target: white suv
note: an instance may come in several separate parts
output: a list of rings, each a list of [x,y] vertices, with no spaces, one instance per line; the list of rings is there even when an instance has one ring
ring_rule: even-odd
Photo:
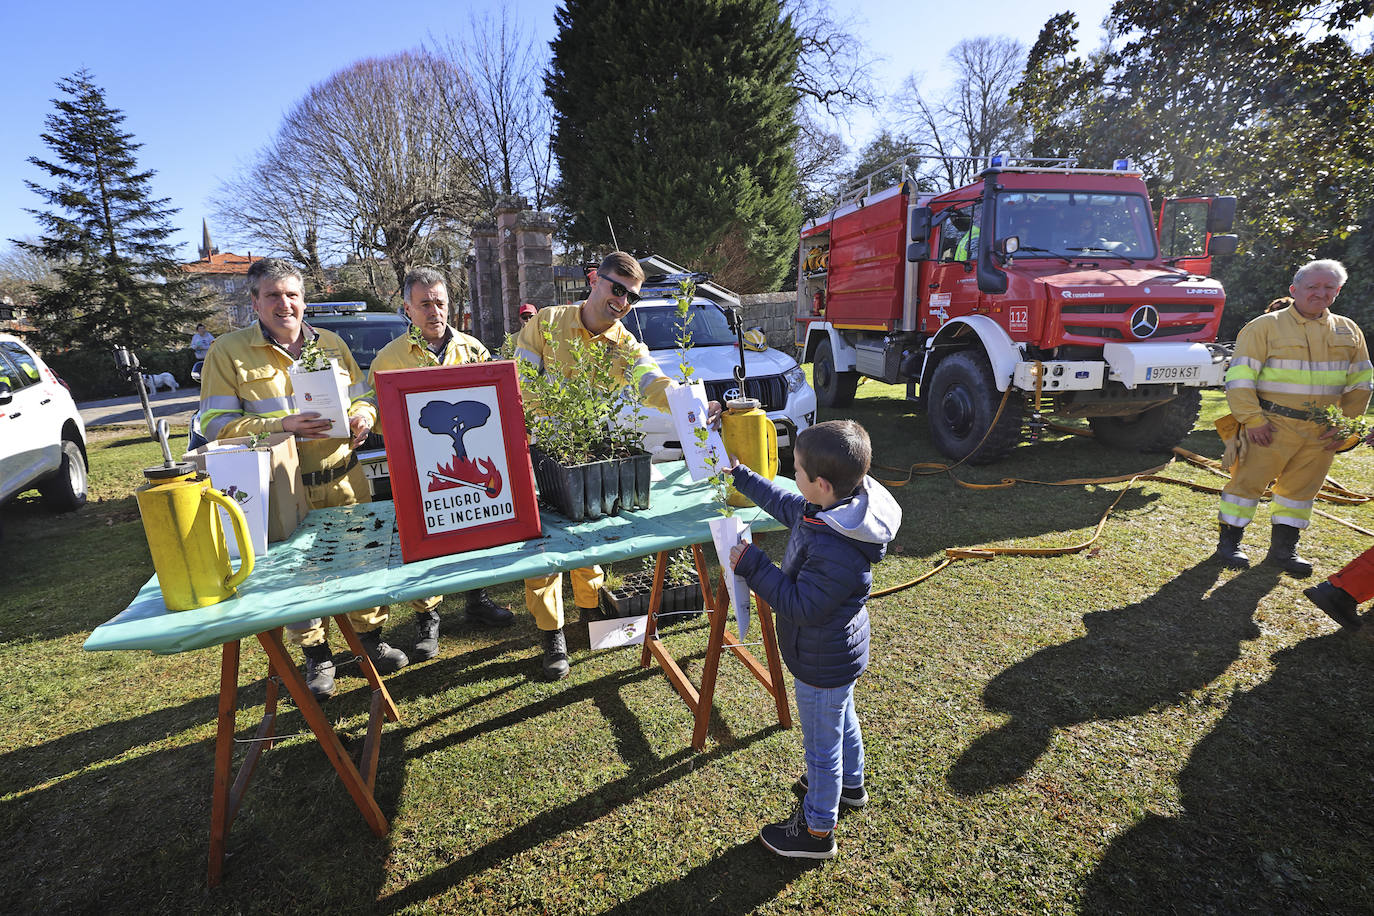
[[[12,335],[0,333],[0,503],[36,486],[47,503],[59,512],[79,509],[86,502],[87,486],[86,438],[84,424],[68,389],[29,347]]]
[[[724,309],[715,302],[705,298],[693,298],[690,308],[691,347],[686,351],[686,362],[693,370],[692,381],[703,381],[708,399],[723,403],[743,396],[758,399],[775,426],[779,451],[791,450],[798,433],[814,423],[817,407],[816,396],[797,361],[776,349],[743,350],[746,378],[742,393],[733,373],[740,363],[741,353],[735,332],[730,329]],[[682,376],[678,343],[684,319],[678,317],[676,301],[665,291],[646,281],[643,297],[621,321],[624,326],[648,348],[664,374],[679,381]],[[652,453],[654,462],[681,459],[681,446],[669,415],[645,404],[642,428],[645,433],[645,449]]]

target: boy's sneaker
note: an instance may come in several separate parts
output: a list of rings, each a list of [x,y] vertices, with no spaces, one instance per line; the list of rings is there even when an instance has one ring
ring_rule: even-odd
[[[861,786],[857,788],[842,787],[839,800],[841,805],[854,809],[861,809],[868,803],[869,798],[865,788]],[[808,775],[804,772],[794,784],[792,788],[795,794],[804,798],[808,790]]]
[[[776,824],[770,824],[761,829],[760,840],[770,850],[784,857],[816,859],[829,859],[837,853],[833,830],[824,837],[817,837],[808,830],[802,806],[798,805],[790,819]]]

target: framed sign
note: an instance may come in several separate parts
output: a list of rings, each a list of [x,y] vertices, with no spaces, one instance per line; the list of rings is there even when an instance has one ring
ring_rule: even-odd
[[[515,365],[511,360],[451,366],[377,372],[376,384],[403,561],[408,562],[539,537],[541,528]]]

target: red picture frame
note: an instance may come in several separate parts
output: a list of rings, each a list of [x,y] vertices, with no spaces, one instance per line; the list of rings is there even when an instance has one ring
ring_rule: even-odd
[[[403,561],[410,562],[539,537],[542,531],[515,364],[513,360],[377,372],[376,387]]]

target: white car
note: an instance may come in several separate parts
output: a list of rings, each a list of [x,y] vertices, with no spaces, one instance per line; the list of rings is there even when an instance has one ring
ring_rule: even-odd
[[[68,388],[25,343],[10,334],[0,334],[0,504],[36,486],[47,504],[59,511],[73,511],[85,504],[87,495],[86,435],[83,421]]]
[[[687,324],[693,344],[686,352],[686,362],[692,369],[692,381],[703,381],[708,399],[723,403],[741,397],[757,398],[776,427],[779,452],[790,451],[798,433],[815,422],[816,396],[796,360],[771,347],[760,350],[743,349],[745,380],[742,393],[734,375],[742,356],[736,333],[730,328],[724,308],[708,298],[693,298],[690,309],[691,319]],[[628,330],[648,348],[664,374],[676,380],[682,380],[678,342],[683,324],[673,298],[660,293],[646,282],[645,295],[621,321]],[[645,404],[642,425],[645,435],[645,448],[653,454],[653,461],[679,460],[683,454],[670,415]]]

